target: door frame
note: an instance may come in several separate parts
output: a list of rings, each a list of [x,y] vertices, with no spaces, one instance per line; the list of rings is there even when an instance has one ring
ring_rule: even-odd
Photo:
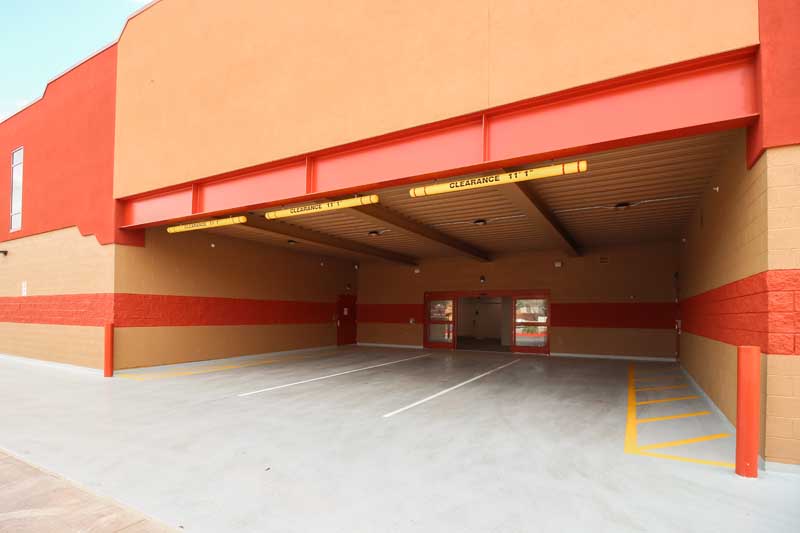
[[[358,326],[357,319],[357,295],[348,293],[346,294],[341,294],[337,296],[336,311],[336,320],[337,346],[357,344],[357,330]],[[344,342],[343,337],[342,318],[343,314],[341,310],[344,306],[348,308],[347,317],[352,320],[353,326],[353,342]]]
[[[547,342],[543,348],[517,347],[515,343],[515,322],[513,318],[514,311],[512,307],[512,315],[510,336],[512,353],[528,353],[550,356],[550,327],[551,319],[550,314],[551,310],[550,291],[546,289],[500,289],[498,290],[472,290],[450,291],[428,291],[424,293],[424,310],[423,347],[428,348],[457,349],[458,327],[458,298],[463,297],[477,297],[481,296],[494,297],[512,297],[512,306],[517,299],[538,298],[547,300],[548,312],[548,320],[546,325],[548,329]],[[433,300],[446,300],[453,299],[453,336],[452,343],[429,343],[428,338],[428,332],[431,322],[429,318],[429,303]]]

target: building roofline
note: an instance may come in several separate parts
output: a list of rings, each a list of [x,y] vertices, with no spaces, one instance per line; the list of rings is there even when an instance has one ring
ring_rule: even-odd
[[[152,0],[135,11],[128,16],[117,38],[113,41],[96,50],[81,60],[67,68],[48,80],[45,85],[41,95],[10,115],[0,120],[1,125],[45,98],[50,85],[79,67],[118,44],[128,24],[131,20],[161,1],[162,0]]]

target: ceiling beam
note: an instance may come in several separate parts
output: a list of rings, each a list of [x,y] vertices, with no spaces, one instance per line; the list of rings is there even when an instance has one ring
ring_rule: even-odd
[[[516,183],[497,187],[500,192],[522,212],[527,215],[532,223],[545,226],[557,239],[561,248],[571,256],[581,256],[581,250],[574,239],[561,224],[553,213],[541,198],[523,184]]]
[[[354,241],[325,234],[279,221],[268,221],[259,216],[258,220],[250,220],[245,226],[276,235],[293,239],[299,243],[306,242],[324,248],[349,252],[360,255],[383,259],[392,262],[409,265],[417,265],[419,261],[417,258],[367,245]]]
[[[489,253],[464,241],[448,235],[434,228],[409,219],[398,213],[378,204],[353,207],[348,212],[370,223],[378,223],[393,229],[407,232],[445,246],[472,258],[485,262],[492,261]]]

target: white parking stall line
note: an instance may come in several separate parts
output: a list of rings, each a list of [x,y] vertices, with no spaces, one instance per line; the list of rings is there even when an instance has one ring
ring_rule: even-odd
[[[520,361],[520,359],[515,360],[507,363],[481,374],[467,380],[449,388],[406,406],[391,412],[383,415],[384,418],[388,418],[429,401],[457,389],[461,387],[512,365]]]
[[[290,387],[340,376],[353,373],[400,363],[430,356],[432,354],[428,353],[403,359],[369,366],[336,373],[286,384],[271,387],[236,395],[239,397],[243,397],[261,393]]]

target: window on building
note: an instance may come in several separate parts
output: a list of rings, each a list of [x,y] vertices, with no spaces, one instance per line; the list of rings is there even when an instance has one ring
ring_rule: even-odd
[[[11,218],[10,231],[17,231],[21,229],[22,223],[22,198],[23,176],[23,163],[24,149],[20,148],[12,152],[11,192]]]

